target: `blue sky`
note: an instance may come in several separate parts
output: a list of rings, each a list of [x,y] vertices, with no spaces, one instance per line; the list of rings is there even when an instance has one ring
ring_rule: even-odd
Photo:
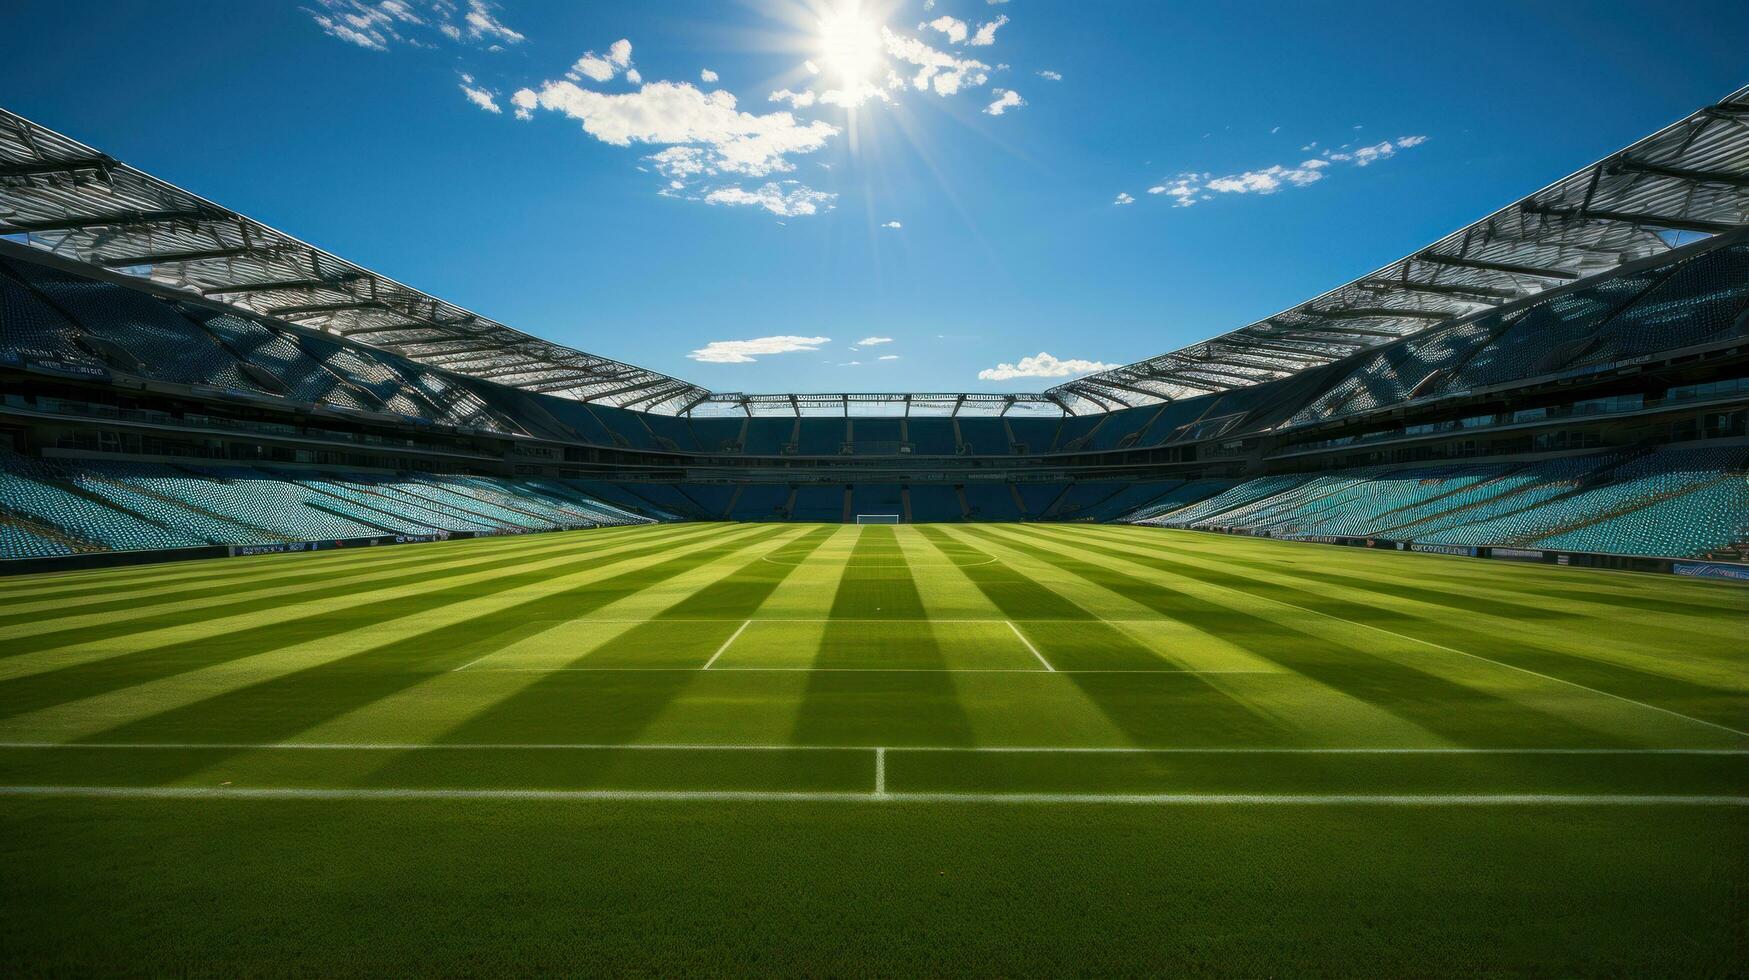
[[[0,104],[165,178],[401,280],[535,334],[729,391],[1039,390],[1098,363],[1124,364],[1245,324],[1382,265],[1749,82],[1749,6],[1741,3],[1183,4],[1047,0],[864,0],[627,1],[337,0],[130,3],[11,0],[0,12]]]

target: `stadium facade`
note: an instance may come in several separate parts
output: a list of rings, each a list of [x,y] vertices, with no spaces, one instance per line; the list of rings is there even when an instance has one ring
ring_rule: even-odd
[[[720,394],[676,378],[532,337],[341,259],[10,113],[0,115],[0,558],[13,569],[658,521],[1118,521],[1449,553],[1736,576],[1749,564],[1749,89],[1741,90],[1400,260],[1278,314],[1189,347],[1034,393]]]

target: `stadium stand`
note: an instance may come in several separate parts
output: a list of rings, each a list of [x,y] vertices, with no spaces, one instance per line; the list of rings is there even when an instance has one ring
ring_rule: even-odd
[[[513,533],[654,521],[842,521],[888,513],[907,521],[1109,521],[1313,540],[1373,539],[1427,547],[1742,560],[1749,544],[1749,190],[1704,176],[1727,164],[1749,175],[1749,148],[1702,112],[1632,148],[1669,155],[1636,178],[1613,157],[1502,211],[1527,231],[1466,250],[1482,224],[1280,315],[1193,346],[1030,394],[720,395],[653,372],[527,337],[200,201],[272,248],[162,265],[145,278],[119,255],[150,254],[139,238],[181,226],[80,224],[109,206],[84,184],[26,175],[0,185],[0,211],[60,232],[0,237],[0,559],[101,560],[107,553],[284,544],[401,535]],[[130,170],[136,184],[173,214],[187,193]],[[81,146],[7,113],[44,146]],[[1685,154],[1705,155],[1706,171],[1664,165]],[[1730,97],[1731,113],[1749,108],[1748,90]]]

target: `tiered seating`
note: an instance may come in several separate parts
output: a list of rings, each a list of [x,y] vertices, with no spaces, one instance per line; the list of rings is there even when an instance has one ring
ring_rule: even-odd
[[[1046,483],[1028,482],[1016,482],[1015,486],[1021,496],[1027,515],[1035,519],[1043,518],[1051,508],[1069,487],[1068,483],[1059,481]]]
[[[731,519],[741,521],[758,521],[781,520],[787,518],[784,510],[791,492],[786,484],[748,484],[742,490],[729,515]]]
[[[961,418],[957,421],[964,453],[975,455],[1006,455],[1012,452],[1003,418]],[[1031,447],[1033,452],[1043,452],[1047,447]]]
[[[694,505],[703,516],[712,519],[724,519],[735,494],[735,487],[730,485],[690,483],[681,485],[679,489]]]
[[[946,418],[914,418],[907,421],[907,434],[915,456],[953,456],[959,453],[953,430],[953,420]]]
[[[205,545],[209,542],[194,535],[154,524],[138,515],[99,502],[80,493],[64,480],[64,469],[55,465],[7,452],[0,452],[0,508],[46,524],[71,536],[113,550],[168,549]]]
[[[911,484],[908,489],[912,521],[920,523],[961,521],[963,517],[958,495],[952,487],[939,484]]]
[[[1089,511],[1131,486],[1121,482],[1083,482],[1072,483],[1067,490],[1057,501],[1053,511],[1046,513],[1034,512],[1032,516],[1068,521],[1089,519]]]
[[[835,456],[840,454],[846,435],[846,421],[842,418],[803,418],[801,422],[797,453],[804,456]]]
[[[791,441],[796,422],[794,418],[752,418],[747,421],[746,439],[742,452],[748,455],[775,456],[782,454]]]
[[[1261,478],[1241,483],[1194,504],[1147,519],[1146,522],[1178,527],[1190,527],[1205,523],[1223,524],[1214,519],[1234,509],[1294,488],[1306,482],[1310,478],[1301,476],[1278,476]]]
[[[1128,522],[1145,522],[1154,523],[1189,506],[1231,489],[1235,481],[1225,480],[1203,480],[1186,482],[1172,487],[1152,500],[1130,512],[1115,518]]]
[[[1730,473],[1689,491],[1607,519],[1530,542],[1534,547],[1555,550],[1674,557],[1694,556],[1722,550],[1749,539],[1749,478],[1740,473]]]
[[[1593,335],[1616,311],[1633,302],[1667,274],[1667,270],[1660,268],[1606,279],[1591,288],[1564,293],[1534,306],[1470,357],[1439,388],[1443,391],[1481,388],[1554,372],[1568,363],[1588,345]]]
[[[1025,517],[1016,505],[1010,484],[998,482],[982,483],[968,483],[964,489],[968,518],[977,521],[1017,521]]]
[[[891,484],[859,484],[852,487],[852,516],[860,514],[887,514],[902,515],[903,511],[900,486]]]
[[[1749,244],[1737,244],[1703,254],[1680,266],[1671,276],[1607,325],[1596,347],[1582,358],[1582,363],[1602,363],[1724,339],[1749,303]]]
[[[80,350],[76,344],[78,329],[21,282],[9,276],[5,263],[0,263],[0,363],[30,364],[46,362],[52,364],[62,363],[82,368],[89,373],[103,373],[105,369],[101,362]]]
[[[0,515],[0,558],[41,558],[56,557],[73,554],[73,550],[67,546],[35,534]]]
[[[741,433],[745,423],[744,419],[728,418],[714,418],[710,419],[692,419],[689,424],[692,433],[701,451],[709,453],[738,452],[743,451]]]
[[[76,322],[82,333],[100,338],[107,346],[112,368],[180,383],[216,386],[249,392],[268,393],[245,378],[236,359],[173,306],[149,294],[111,284],[66,275],[30,263],[15,263],[12,267],[17,276]]]
[[[843,517],[845,494],[845,486],[834,484],[824,486],[814,485],[797,488],[789,520],[800,521],[839,522]]]
[[[251,319],[198,307],[182,306],[181,311],[216,337],[238,356],[275,378],[283,385],[287,396],[300,401],[327,404],[349,409],[361,409],[367,407],[336,377],[307,355],[293,339]]]
[[[1082,508],[1076,516],[1077,519],[1102,522],[1116,520],[1162,497],[1172,490],[1183,485],[1183,480],[1167,480],[1142,483],[1122,484],[1123,489],[1100,501]]]
[[[1027,454],[1040,454],[1048,452],[1056,441],[1058,429],[1061,423],[1060,418],[1032,418],[1014,417],[1005,420],[1013,435],[1014,442],[1025,446]],[[1000,447],[1000,452],[1010,452],[1010,447],[1005,444]]]
[[[669,451],[698,452],[702,449],[686,421],[677,417],[652,414],[642,414],[641,419],[655,437],[657,447]]]

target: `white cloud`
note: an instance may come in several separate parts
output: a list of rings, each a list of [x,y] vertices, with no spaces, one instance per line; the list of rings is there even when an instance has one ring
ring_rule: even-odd
[[[1135,203],[1135,198],[1126,192],[1120,192],[1112,202],[1116,205],[1129,205]]]
[[[700,71],[700,78],[703,83],[713,84],[719,82],[719,75],[714,71],[707,68]]]
[[[900,355],[889,354],[880,356],[877,360],[887,361],[900,359]]]
[[[1059,81],[1063,80],[1063,75],[1058,72],[1050,70],[1039,70],[1036,74],[1040,77],[1052,81]]]
[[[737,186],[716,187],[704,195],[703,199],[707,204],[733,206],[756,206],[782,217],[813,215],[822,210],[830,210],[836,199],[836,194],[817,191],[792,181],[781,182],[768,182],[753,191]]]
[[[845,362],[841,362],[838,366],[860,366],[862,362],[859,360],[853,360]]]
[[[1026,101],[1015,91],[1004,89],[994,89],[997,99],[989,104],[983,111],[987,114],[998,116],[1003,115],[1008,109],[1027,105]]]
[[[999,15],[995,20],[981,24],[973,36],[968,42],[969,46],[989,46],[994,44],[996,30],[1008,23],[1009,19],[1006,15]]]
[[[965,22],[950,16],[943,15],[923,26],[941,33],[946,36],[950,43],[958,45],[965,41],[968,31],[968,26]]]
[[[1278,164],[1263,168],[1217,177],[1207,173],[1184,173],[1173,179],[1147,189],[1149,194],[1170,196],[1177,207],[1186,207],[1212,199],[1215,194],[1273,194],[1285,189],[1308,186],[1326,178],[1334,163],[1348,163],[1360,168],[1393,156],[1400,150],[1422,145],[1428,138],[1424,136],[1406,136],[1345,152],[1323,151],[1323,156],[1310,158],[1291,166]],[[1307,150],[1317,144],[1313,143],[1301,148]]]
[[[973,59],[960,59],[931,47],[919,40],[901,35],[883,27],[882,36],[888,54],[897,59],[915,65],[918,69],[910,80],[911,87],[919,91],[933,90],[943,97],[955,94],[964,86],[979,86],[988,81],[989,65]]]
[[[634,84],[641,82],[641,77],[631,66],[632,44],[628,39],[623,38],[611,44],[606,55],[600,55],[593,51],[586,52],[573,66],[566,78],[576,82],[582,77],[587,77],[596,82],[603,83],[610,81],[623,70],[628,81]]]
[[[870,336],[862,339],[856,342],[858,346],[874,346],[893,342],[894,338],[881,336]]]
[[[1320,166],[1284,167],[1280,165],[1274,165],[1267,168],[1210,179],[1205,185],[1208,190],[1220,193],[1274,193],[1286,186],[1306,186],[1323,178]]]
[[[483,0],[471,0],[460,24],[453,18],[459,9],[453,0],[314,0],[319,9],[304,9],[325,33],[342,41],[372,50],[387,51],[393,46],[433,47],[438,35],[452,42],[468,40],[489,44],[494,49],[526,40],[523,35],[498,21],[494,13],[496,5]]]
[[[477,85],[471,75],[463,74],[459,86],[468,100],[483,110],[496,114],[502,114],[502,108],[497,104],[494,93]]]
[[[496,6],[484,0],[469,0],[469,9],[464,19],[467,24],[468,35],[472,38],[496,39],[510,44],[519,43],[525,40],[525,36],[498,21],[492,12]]]
[[[999,363],[995,368],[978,371],[979,380],[1002,381],[1025,377],[1056,378],[1082,375],[1111,369],[1118,365],[1083,359],[1061,359],[1040,351],[1036,356],[1022,357],[1018,363]]]
[[[787,102],[794,108],[806,108],[812,106],[817,98],[816,93],[810,90],[798,92],[786,88],[771,92],[767,101],[778,102]]]
[[[744,340],[712,341],[702,348],[694,350],[687,356],[691,359],[711,363],[750,363],[756,361],[758,356],[771,355],[799,351],[817,351],[821,345],[831,342],[829,337],[809,337],[789,335],[781,335]]]
[[[610,94],[587,90],[569,81],[547,81],[538,89],[521,89],[511,98],[521,117],[537,108],[558,112],[581,122],[585,132],[603,142],[619,146],[643,143],[698,146],[709,150],[708,156],[688,155],[694,162],[705,162],[699,173],[719,172],[761,176],[794,169],[787,156],[817,152],[839,129],[822,121],[801,122],[785,111],[757,115],[737,110],[734,95],[721,89],[707,94],[688,83],[653,82],[632,93]]]
[[[896,230],[902,229],[902,223],[896,220],[892,220],[885,223],[880,227]]]

